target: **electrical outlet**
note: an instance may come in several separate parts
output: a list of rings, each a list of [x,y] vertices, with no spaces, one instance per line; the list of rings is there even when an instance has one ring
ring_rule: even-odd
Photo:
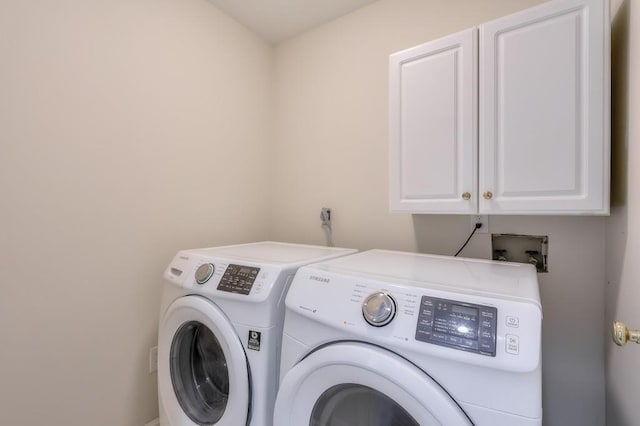
[[[488,234],[489,232],[489,216],[485,215],[472,215],[471,218],[471,222],[470,227],[472,232],[473,231],[477,222],[482,224],[482,226],[476,230],[476,234]]]
[[[330,225],[331,223],[331,208],[327,208],[325,207],[321,209],[321,212],[320,217],[323,225]]]
[[[158,350],[157,346],[150,348],[149,353],[149,374],[156,372],[158,367]]]

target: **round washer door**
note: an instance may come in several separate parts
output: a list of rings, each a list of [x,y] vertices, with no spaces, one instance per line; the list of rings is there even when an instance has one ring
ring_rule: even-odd
[[[159,394],[167,417],[171,426],[213,425],[220,426],[235,426],[246,423],[250,407],[250,394],[249,373],[246,355],[239,339],[232,325],[226,316],[215,304],[200,296],[185,296],[175,301],[168,309],[160,326],[158,349],[158,376]]]
[[[336,426],[340,425],[359,426],[426,426],[430,425],[465,426],[473,425],[455,401],[432,379],[420,369],[401,357],[382,348],[362,343],[349,342],[333,344],[317,350],[294,366],[284,377],[279,388],[274,415],[274,424],[281,426]]]

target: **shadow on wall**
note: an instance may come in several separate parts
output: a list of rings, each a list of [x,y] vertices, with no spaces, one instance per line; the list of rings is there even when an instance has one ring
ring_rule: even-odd
[[[607,300],[605,316],[607,330],[617,314],[623,268],[628,235],[628,213],[627,209],[628,197],[628,171],[629,87],[629,43],[630,21],[630,0],[613,1],[611,29],[611,151],[612,162],[611,189],[611,215],[607,232]],[[620,399],[616,388],[611,386],[610,369],[608,365],[612,356],[611,350],[618,349],[609,343],[605,345],[606,350],[605,357],[607,365],[606,406],[607,424],[618,425],[628,424],[623,408],[617,403]],[[610,342],[608,336],[606,341]],[[631,417],[633,413],[628,413]]]
[[[629,44],[629,29],[630,9],[629,0],[623,0],[618,10],[612,10],[613,15],[611,25],[611,150],[612,161],[611,192],[611,207],[618,207],[625,206],[627,201],[627,185],[628,151],[627,147],[628,131],[629,78],[628,74],[629,60],[628,56]]]

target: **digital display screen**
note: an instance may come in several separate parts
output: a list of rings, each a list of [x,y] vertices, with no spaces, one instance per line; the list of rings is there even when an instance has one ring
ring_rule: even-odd
[[[461,306],[454,305],[448,310],[441,309],[436,311],[433,326],[433,330],[438,332],[461,337],[468,339],[477,339],[478,321],[477,309],[466,309]],[[471,311],[471,314],[461,313],[460,310]]]
[[[478,309],[459,305],[452,305],[452,310],[454,313],[458,313],[477,317],[478,315]]]
[[[495,356],[497,310],[493,307],[466,303],[450,300],[422,296],[416,331],[416,340],[489,356]]]

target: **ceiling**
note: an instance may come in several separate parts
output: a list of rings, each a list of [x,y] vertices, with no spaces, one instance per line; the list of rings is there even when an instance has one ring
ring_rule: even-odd
[[[377,0],[208,0],[213,4],[268,41],[275,43],[281,41],[336,18],[368,4],[372,3]]]

